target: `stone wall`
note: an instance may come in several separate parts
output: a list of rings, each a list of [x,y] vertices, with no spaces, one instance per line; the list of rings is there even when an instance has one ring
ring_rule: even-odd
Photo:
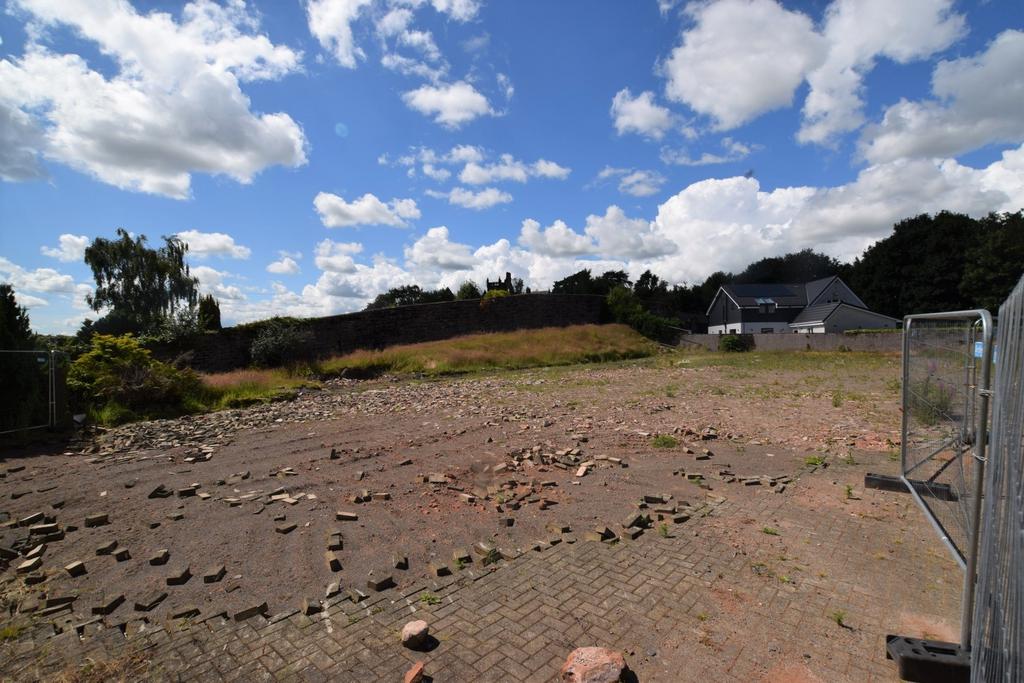
[[[413,305],[304,320],[300,325],[310,332],[312,342],[302,351],[305,357],[323,358],[362,349],[377,349],[393,345],[438,340],[469,334],[604,322],[604,297],[548,294],[528,294],[488,300],[484,306],[480,300],[471,300]],[[190,339],[184,346],[187,350],[187,363],[195,369],[207,372],[226,371],[250,365],[250,347],[259,330],[259,326],[237,326]],[[180,355],[183,348],[154,348],[157,357],[171,359]]]
[[[817,334],[790,334],[753,334],[744,336],[753,339],[755,351],[795,351],[799,350],[838,351],[842,346],[844,350],[901,353],[902,333],[869,333],[852,335],[835,333]],[[698,346],[713,351],[717,351],[719,341],[723,335],[701,334],[692,334],[681,337],[679,347]]]

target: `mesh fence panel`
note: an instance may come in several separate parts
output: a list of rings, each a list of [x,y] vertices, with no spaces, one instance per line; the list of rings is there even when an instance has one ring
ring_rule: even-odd
[[[1024,409],[1024,278],[1000,309],[996,355],[991,442],[988,452],[978,574],[972,635],[972,680],[1005,683],[1024,683],[1024,553]]]
[[[0,350],[0,381],[3,385],[0,394],[0,433],[47,427],[51,425],[51,400],[52,382],[50,366],[52,355],[45,351],[18,351]]]
[[[974,495],[978,464],[971,456],[977,423],[978,376],[981,359],[977,342],[983,342],[985,322],[980,311],[944,314],[949,317],[910,316],[905,330],[904,345],[902,475],[911,483],[919,501],[960,564],[964,566],[971,537]]]

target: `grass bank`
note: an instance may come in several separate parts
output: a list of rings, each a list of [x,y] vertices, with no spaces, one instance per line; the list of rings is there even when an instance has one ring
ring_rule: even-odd
[[[322,361],[318,367],[319,375],[336,376],[345,373],[361,376],[389,373],[398,374],[421,374],[434,376],[497,369],[509,369],[605,362],[647,357],[657,353],[660,347],[625,325],[581,325],[561,328],[546,328],[505,333],[479,334],[432,342],[395,346],[380,350],[358,351]]]

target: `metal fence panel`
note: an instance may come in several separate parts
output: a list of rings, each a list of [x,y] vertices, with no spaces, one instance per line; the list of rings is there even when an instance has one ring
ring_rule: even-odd
[[[958,563],[966,569],[972,545],[982,466],[975,454],[978,443],[980,390],[987,389],[986,369],[991,350],[992,320],[987,311],[979,310],[909,316],[905,319],[903,358],[903,417],[901,463],[904,480]]]
[[[1005,683],[1024,683],[1024,513],[1024,277],[999,311],[999,329],[996,356],[991,438],[986,476],[972,642],[972,680]]]
[[[64,354],[50,351],[0,350],[0,433],[3,434],[58,426],[66,412],[64,384],[63,380],[68,360]]]

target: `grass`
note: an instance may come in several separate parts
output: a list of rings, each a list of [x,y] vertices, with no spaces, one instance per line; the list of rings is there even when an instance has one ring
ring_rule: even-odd
[[[772,527],[766,526],[762,528],[762,532],[767,535],[774,536],[779,536],[779,531]]]
[[[289,399],[294,397],[298,389],[317,385],[316,381],[311,381],[305,373],[286,369],[243,369],[230,372],[201,375],[202,387],[201,395],[195,398],[200,407],[206,410],[243,407],[256,404]]]
[[[10,640],[16,639],[23,630],[24,626],[15,624],[8,624],[0,629],[0,642]]]
[[[663,538],[669,538],[669,528],[667,523],[661,523],[658,527],[658,531],[659,535]]]
[[[900,363],[899,355],[874,352],[779,351],[755,351],[731,354],[700,351],[683,350],[665,358],[670,365],[695,368],[704,367],[734,368],[738,371],[751,370],[781,372],[813,373],[827,368],[831,371],[838,367],[854,371],[860,370],[891,369],[898,370]],[[735,376],[744,376],[740,371]]]
[[[436,605],[441,603],[441,600],[442,599],[430,592],[425,592],[420,596],[419,601],[431,606]]]
[[[814,456],[809,456],[804,459],[805,466],[810,467],[817,467],[822,465],[825,461],[825,456],[816,455]]]
[[[659,435],[654,436],[651,442],[654,448],[676,448],[679,444],[679,440],[670,435],[659,434]]]
[[[434,376],[497,369],[516,369],[614,361],[649,357],[659,352],[659,347],[625,325],[578,325],[561,328],[546,328],[513,332],[469,335],[441,341],[395,346],[380,350],[363,350],[325,360],[319,364],[318,371],[325,376],[335,376],[345,373],[366,375],[393,374],[419,374]]]
[[[841,627],[846,627],[845,619],[847,615],[845,611],[840,609],[836,609],[829,616],[831,620]]]
[[[150,671],[150,665],[147,657],[140,653],[133,653],[119,658],[108,660],[95,660],[91,658],[86,658],[85,662],[76,667],[67,669],[56,676],[53,680],[59,683],[121,683],[148,679]]]

